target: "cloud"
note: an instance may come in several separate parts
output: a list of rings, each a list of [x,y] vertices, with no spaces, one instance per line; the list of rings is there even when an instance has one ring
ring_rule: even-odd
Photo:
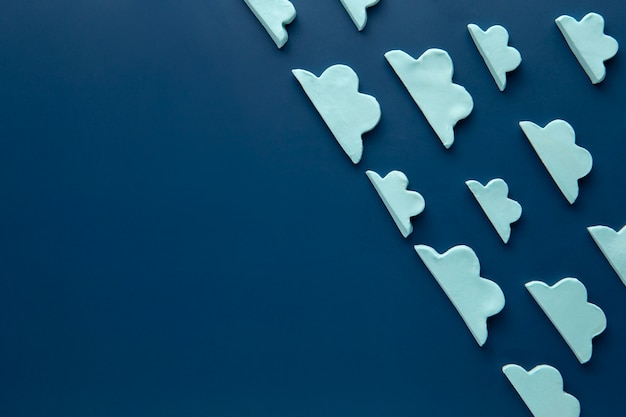
[[[587,150],[576,145],[574,128],[563,120],[554,120],[543,128],[529,121],[523,121],[519,123],[526,136],[557,185],[570,204],[574,203],[579,193],[578,180],[586,175],[591,171],[593,164],[592,156]]]
[[[526,284],[527,289],[556,328],[574,353],[581,364],[588,362],[592,355],[592,339],[604,331],[607,323],[605,314],[599,307],[587,301],[587,291],[583,283],[574,278],[566,278],[551,286],[539,281],[533,281]]]
[[[286,25],[294,21],[296,17],[296,9],[290,1],[286,0],[244,0],[274,41],[278,48],[282,48],[286,43],[288,39],[288,34],[285,28]]]
[[[516,222],[521,217],[522,211],[521,205],[516,201],[508,198],[509,187],[504,180],[498,178],[492,180],[485,186],[474,180],[467,180],[466,184],[505,244],[508,243],[511,232],[511,223]]]
[[[345,65],[334,65],[325,70],[319,78],[307,71],[295,68],[292,72],[333,134],[340,145],[355,165],[361,160],[363,149],[362,134],[371,130],[377,125],[381,117],[380,105],[374,97],[358,92],[359,82],[357,74],[349,67]]]
[[[509,34],[505,28],[499,25],[492,26],[485,31],[475,24],[469,24],[467,27],[472,38],[480,54],[485,62],[500,91],[504,91],[507,82],[506,73],[514,70],[521,64],[522,60],[521,56],[518,50],[512,47],[508,46]]]
[[[613,38],[604,34],[605,24],[603,17],[596,13],[589,13],[579,21],[569,16],[565,15],[558,17],[555,21],[570,48],[594,85],[604,80],[606,73],[604,62],[616,55],[619,47],[618,42]]]
[[[458,121],[467,117],[473,109],[473,99],[465,88],[452,82],[453,70],[452,60],[446,51],[438,49],[429,49],[416,60],[406,53],[399,50],[393,50],[386,53],[385,57],[403,83],[418,106],[445,147],[449,148],[454,142],[454,127]]]
[[[575,397],[563,391],[563,380],[559,371],[555,368],[548,365],[539,365],[528,372],[519,365],[511,364],[503,366],[502,370],[533,415],[535,417],[578,417],[580,414],[580,403]]]
[[[367,170],[366,174],[372,183],[403,236],[405,238],[412,233],[413,229],[410,218],[419,215],[425,208],[425,201],[421,194],[415,191],[411,191],[407,190],[408,184],[408,179],[404,173],[399,171],[390,171],[383,179],[375,171]]]
[[[626,286],[626,225],[618,232],[606,226],[593,226],[588,228],[588,230],[595,242],[620,278]]]
[[[416,245],[415,250],[438,283],[456,308],[479,345],[483,346],[487,339],[488,334],[487,327],[487,318],[499,313],[505,305],[505,299],[501,289],[497,284],[480,276],[480,264],[475,252],[469,247],[462,245],[453,247],[443,254],[439,254],[432,248],[425,245]]]
[[[366,9],[377,4],[381,0],[341,0],[342,4],[350,16],[359,31],[363,30],[367,22],[367,13]]]

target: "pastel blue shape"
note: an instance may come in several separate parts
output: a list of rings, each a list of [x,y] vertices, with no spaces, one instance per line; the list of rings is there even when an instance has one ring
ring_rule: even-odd
[[[342,4],[348,13],[355,25],[359,31],[363,30],[366,25],[367,21],[367,8],[378,4],[380,0],[340,0]]]
[[[412,97],[441,141],[445,148],[450,148],[454,141],[454,127],[458,121],[467,117],[472,112],[474,104],[472,97],[464,87],[453,83],[452,79],[454,71],[452,60],[446,51],[439,49],[429,49],[416,60],[404,51],[393,50],[386,53],[385,57]]]
[[[579,193],[578,180],[588,174],[592,170],[593,162],[591,154],[585,149],[575,144],[575,131],[569,123],[558,119],[551,122],[543,128],[529,121],[523,121],[519,124],[532,146],[557,185],[570,204],[574,203]]]
[[[621,280],[626,286],[626,225],[618,232],[607,226],[593,226],[588,228],[588,230],[595,242]]]
[[[508,243],[511,232],[511,224],[519,220],[522,213],[522,206],[516,201],[508,198],[509,188],[506,182],[501,179],[497,178],[492,180],[485,186],[474,180],[467,180],[466,184],[494,227],[504,243]]]
[[[570,48],[594,85],[603,81],[606,75],[605,61],[615,56],[619,48],[618,42],[613,38],[604,33],[605,25],[604,17],[596,13],[589,13],[579,21],[569,16],[565,15],[558,17],[555,21]]]
[[[470,247],[463,245],[456,246],[441,255],[431,247],[424,245],[415,245],[415,250],[448,297],[466,324],[479,346],[483,346],[488,337],[487,322],[488,318],[498,313],[504,308],[505,302],[504,294],[497,284],[480,276],[480,265],[479,260],[475,253]]]
[[[348,66],[340,64],[327,68],[320,77],[301,69],[294,69],[292,72],[344,151],[356,165],[361,159],[363,151],[362,135],[371,130],[377,125],[381,117],[380,105],[374,97],[359,92],[359,79],[356,73]]]
[[[286,25],[294,21],[296,17],[296,12],[295,8],[291,2],[287,0],[243,0],[252,11],[271,37],[278,48],[282,48],[286,43],[288,39],[288,34],[285,28]]]
[[[606,329],[607,321],[604,312],[597,306],[588,302],[587,290],[583,283],[574,278],[565,278],[551,286],[539,281],[528,282],[525,286],[569,346],[581,364],[588,362],[592,355],[592,339],[600,334]]]
[[[406,238],[412,233],[413,227],[410,221],[411,217],[419,215],[425,208],[425,201],[421,194],[415,191],[407,190],[408,184],[408,179],[404,173],[400,171],[390,171],[383,179],[374,171],[368,170],[366,174],[372,183],[388,210],[401,233]]]
[[[500,91],[504,91],[507,82],[506,73],[514,70],[521,64],[522,60],[521,55],[518,50],[512,47],[508,46],[509,38],[509,33],[505,28],[499,25],[492,26],[485,31],[475,24],[469,24],[467,27],[472,38],[478,50],[497,85]]]
[[[559,371],[555,368],[548,365],[539,365],[528,372],[519,365],[511,364],[505,366],[501,369],[533,415],[535,417],[579,417],[580,413],[580,403],[575,397],[568,393],[564,392],[563,379]]]

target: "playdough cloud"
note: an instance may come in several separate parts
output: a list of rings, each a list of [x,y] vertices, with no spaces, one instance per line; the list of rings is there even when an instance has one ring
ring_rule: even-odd
[[[381,116],[380,105],[374,97],[358,92],[359,82],[357,74],[349,67],[345,65],[334,65],[325,70],[319,78],[307,71],[300,69],[296,69],[292,71],[294,75],[321,116],[345,152],[356,165],[361,160],[363,149],[362,134],[371,130],[378,124]]]
[[[588,230],[595,242],[620,278],[626,286],[626,225],[618,232],[606,226],[593,226],[588,228]]]
[[[453,70],[452,60],[446,51],[439,49],[429,49],[416,60],[406,53],[399,50],[393,50],[386,53],[385,57],[409,92],[412,97],[445,147],[449,148],[454,142],[454,127],[458,121],[467,117],[473,109],[473,99],[465,88],[452,82]]]
[[[522,62],[521,56],[518,50],[512,47],[508,46],[509,36],[508,32],[504,27],[497,25],[491,27],[484,31],[478,26],[470,23],[467,27],[472,38],[480,54],[485,62],[500,91],[504,91],[507,82],[506,73],[515,70]]]
[[[286,43],[288,39],[288,35],[285,26],[293,21],[296,17],[296,12],[295,8],[291,2],[287,0],[244,0],[274,41],[278,48],[282,48]]]
[[[579,193],[578,180],[586,175],[591,171],[593,163],[591,154],[585,149],[576,145],[574,128],[563,120],[554,120],[543,128],[529,121],[523,121],[519,123],[526,136],[557,185],[570,204],[574,203]]]
[[[551,286],[539,281],[533,281],[526,284],[527,289],[556,328],[576,356],[580,363],[584,364],[589,361],[592,355],[592,339],[603,332],[606,328],[607,321],[604,312],[597,306],[587,301],[587,291],[583,283],[574,278],[566,278]]]
[[[503,366],[502,370],[533,415],[535,417],[578,417],[580,414],[580,403],[575,397],[563,391],[563,380],[561,374],[556,368],[546,365],[540,365],[534,368],[529,372],[518,365],[512,364]]]
[[[613,38],[604,34],[605,24],[603,17],[596,13],[588,13],[580,22],[569,16],[565,15],[558,17],[555,21],[572,51],[592,82],[596,84],[604,80],[606,73],[604,62],[616,55],[619,47],[618,42]]]
[[[363,30],[367,22],[367,13],[366,9],[377,4],[381,0],[341,0],[342,4],[348,13],[359,31]]]
[[[480,266],[479,261],[474,251],[466,245],[455,246],[443,254],[437,253],[433,248],[423,245],[416,245],[415,250],[455,307],[463,319],[479,345],[483,346],[488,337],[487,318],[499,313],[505,305],[504,295],[497,284],[480,276]]]
[[[392,171],[383,178],[374,171],[368,170],[366,173],[385,205],[402,234],[405,238],[412,233],[413,229],[410,218],[419,214],[425,209],[425,201],[421,194],[417,192],[407,190],[408,184],[408,179],[404,173],[399,171]]]
[[[511,223],[516,222],[521,217],[522,211],[521,205],[516,201],[508,198],[509,187],[504,180],[498,178],[492,180],[485,186],[474,180],[467,180],[466,184],[505,244],[508,242],[511,232]]]

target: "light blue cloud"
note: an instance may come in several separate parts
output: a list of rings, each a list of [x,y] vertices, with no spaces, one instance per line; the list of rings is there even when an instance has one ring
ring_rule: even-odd
[[[603,226],[593,226],[588,228],[588,230],[595,242],[620,278],[626,286],[626,225],[618,232],[609,227]]]
[[[527,289],[561,335],[576,356],[580,363],[586,363],[592,358],[592,339],[603,332],[606,328],[607,321],[604,312],[597,306],[587,301],[587,291],[583,283],[574,278],[565,278],[551,286],[539,281],[533,281],[526,284]]]
[[[548,365],[539,365],[528,372],[519,365],[510,364],[505,366],[501,369],[533,415],[535,417],[579,417],[580,413],[580,403],[575,397],[568,393],[564,392],[563,379],[559,371],[555,368]]]
[[[575,132],[570,124],[562,120],[554,120],[543,128],[529,121],[523,121],[519,123],[520,126],[541,160],[557,185],[570,204],[574,203],[579,193],[578,180],[588,174],[592,170],[593,162],[591,154],[585,149],[575,144]]]
[[[485,186],[474,180],[467,180],[466,184],[474,196],[503,241],[506,245],[510,237],[511,231],[511,223],[516,222],[521,217],[522,209],[521,205],[516,201],[508,198],[509,188],[506,182],[501,179],[497,178],[492,180]]]
[[[408,179],[404,173],[400,171],[390,171],[383,179],[374,171],[368,170],[366,174],[372,183],[388,210],[401,233],[406,238],[412,233],[413,227],[410,221],[411,217],[419,215],[425,209],[425,201],[421,194],[415,191],[407,190],[408,184]]]
[[[514,70],[521,64],[522,60],[521,55],[518,50],[512,47],[508,46],[509,38],[509,33],[505,28],[499,25],[492,26],[485,31],[475,24],[469,24],[467,27],[472,38],[480,54],[485,62],[500,91],[504,91],[507,82],[506,73]]]
[[[288,39],[288,34],[285,28],[286,25],[294,21],[296,17],[296,9],[290,1],[286,0],[243,0],[252,11],[274,41],[278,48],[282,48],[286,43]]]
[[[416,60],[405,52],[398,50],[393,50],[386,53],[385,57],[409,92],[412,97],[445,147],[450,148],[454,141],[454,127],[458,121],[467,117],[473,110],[473,99],[464,87],[453,83],[452,79],[454,70],[452,60],[446,51],[439,49],[429,49]]]
[[[359,31],[363,30],[366,25],[367,21],[367,11],[366,9],[379,3],[380,0],[341,0],[342,4],[348,13]]]
[[[415,250],[455,307],[479,345],[483,346],[488,337],[487,318],[499,313],[505,306],[505,298],[499,286],[495,283],[480,276],[480,263],[474,251],[469,247],[464,245],[456,246],[441,255],[431,247],[424,245],[416,245]]]
[[[356,73],[348,66],[339,64],[327,68],[320,77],[301,69],[294,69],[292,72],[342,148],[350,158],[355,165],[361,160],[363,150],[362,135],[371,130],[377,125],[381,117],[380,105],[374,97],[359,92],[359,79]]]
[[[600,15],[596,13],[589,13],[579,21],[569,16],[565,15],[558,17],[555,21],[558,27],[562,33],[568,45],[594,85],[604,80],[606,73],[604,62],[616,55],[619,47],[618,42],[613,38],[604,33],[605,25],[604,18]]]

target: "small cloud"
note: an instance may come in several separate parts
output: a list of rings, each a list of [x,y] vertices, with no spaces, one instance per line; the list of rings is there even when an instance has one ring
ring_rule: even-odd
[[[606,226],[593,226],[588,228],[588,230],[595,242],[620,278],[626,286],[626,225],[618,232]]]
[[[419,215],[425,208],[425,201],[421,194],[415,191],[411,191],[407,190],[408,184],[408,179],[404,173],[399,171],[390,171],[383,179],[374,171],[368,170],[366,174],[372,183],[402,234],[405,238],[412,233],[413,229],[410,218]]]
[[[453,70],[452,60],[446,51],[439,49],[429,49],[416,60],[403,51],[393,50],[386,53],[385,57],[403,83],[437,135],[446,148],[450,148],[454,141],[454,127],[458,121],[467,117],[473,111],[473,99],[465,88],[452,82]]]
[[[319,78],[307,71],[295,68],[292,72],[333,134],[340,145],[355,165],[361,160],[363,150],[362,135],[371,130],[377,125],[381,117],[380,105],[374,97],[359,92],[359,79],[356,73],[349,67],[345,65],[334,65],[325,70]]]
[[[521,64],[522,60],[521,55],[518,50],[512,47],[508,46],[509,38],[509,33],[505,28],[499,25],[492,26],[485,31],[475,24],[469,24],[467,27],[472,38],[480,54],[485,62],[500,91],[504,91],[507,82],[506,73],[514,70]]]
[[[348,13],[359,31],[363,30],[367,22],[367,13],[366,9],[379,3],[380,0],[341,0],[342,4]]]
[[[488,337],[487,318],[499,313],[505,306],[505,298],[499,286],[495,283],[480,276],[480,263],[475,253],[470,247],[463,245],[455,246],[443,254],[439,254],[431,247],[424,245],[416,245],[415,250],[455,307],[479,345],[483,346]]]
[[[566,278],[551,286],[539,281],[533,281],[526,284],[527,289],[556,328],[574,353],[581,364],[588,362],[592,355],[592,339],[604,331],[607,323],[605,314],[599,307],[587,301],[587,290],[583,283],[574,278]]]
[[[467,180],[466,184],[505,244],[508,243],[511,232],[511,224],[517,221],[521,217],[522,211],[521,205],[516,201],[508,198],[509,188],[507,184],[504,180],[498,178],[492,180],[485,186],[474,180]]]
[[[502,370],[533,415],[535,417],[579,417],[580,413],[580,403],[575,397],[563,391],[563,379],[560,373],[556,368],[546,365],[539,365],[528,372],[519,365],[511,364],[503,366]]]
[[[605,25],[604,18],[600,15],[596,13],[589,13],[579,21],[569,16],[565,15],[558,17],[555,21],[570,48],[594,85],[604,80],[606,73],[604,62],[616,55],[619,47],[618,42],[613,38],[604,33]]]
[[[579,193],[578,180],[588,174],[592,170],[593,160],[591,154],[585,149],[575,144],[575,132],[570,124],[562,120],[554,120],[543,128],[529,121],[523,121],[519,123],[520,126],[541,160],[557,185],[570,204],[574,203]]]
[[[278,48],[282,48],[286,43],[288,39],[288,34],[285,28],[286,25],[294,21],[296,17],[296,9],[290,1],[286,0],[244,0],[249,7],[274,41]]]

